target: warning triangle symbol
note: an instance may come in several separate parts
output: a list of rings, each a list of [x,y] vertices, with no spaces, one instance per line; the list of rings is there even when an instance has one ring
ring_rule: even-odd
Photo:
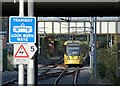
[[[21,45],[15,55],[16,58],[28,58],[29,56],[25,49],[23,45],[21,43]]]

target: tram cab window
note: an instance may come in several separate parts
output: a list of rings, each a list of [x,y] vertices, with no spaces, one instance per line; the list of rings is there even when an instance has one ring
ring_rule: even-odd
[[[73,56],[77,56],[80,55],[80,47],[78,46],[67,46],[67,52],[66,52],[68,56],[73,55]]]

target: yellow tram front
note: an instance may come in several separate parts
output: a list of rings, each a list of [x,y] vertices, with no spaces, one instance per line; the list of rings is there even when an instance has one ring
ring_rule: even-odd
[[[82,58],[80,46],[80,41],[66,41],[64,44],[65,48],[64,55],[64,64],[68,64],[66,65],[71,64],[82,64]]]

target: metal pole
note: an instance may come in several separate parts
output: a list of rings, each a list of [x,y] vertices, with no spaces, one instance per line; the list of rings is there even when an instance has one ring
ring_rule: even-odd
[[[70,17],[68,17],[68,40],[70,40]]]
[[[33,16],[34,11],[33,13],[34,10],[34,7],[33,0],[28,0],[28,16]]]
[[[109,46],[109,34],[108,36],[109,30],[109,22],[107,22],[107,49]]]
[[[3,72],[3,65],[5,65],[3,64],[3,35],[2,34],[0,34],[0,72],[2,73]],[[2,21],[0,21],[0,24],[2,26]],[[0,31],[2,33],[2,31]],[[2,74],[1,75],[2,75]],[[1,77],[2,78],[2,77]],[[1,80],[0,81],[1,81]]]
[[[34,72],[35,78],[34,83],[35,81],[34,86],[38,86],[38,49],[35,54],[34,61],[34,68],[35,68]],[[37,41],[38,37],[38,29],[36,29],[36,43],[35,44],[37,48],[38,46],[38,39]],[[36,28],[38,28],[38,22],[36,22]],[[36,21],[38,21],[37,18]]]
[[[19,16],[24,16],[24,0],[19,0]]]
[[[87,35],[87,45],[89,42],[89,34],[85,34]]]
[[[19,73],[18,78],[18,83],[20,86],[24,84],[24,66],[25,65],[21,64],[19,66],[19,71],[18,75]],[[24,16],[24,0],[19,0],[19,16]]]
[[[97,17],[94,17],[94,39],[93,37],[94,43],[92,44],[94,44],[93,48],[94,47],[93,55],[94,63],[94,79],[96,82],[97,77],[96,79],[96,30],[97,26],[96,22],[97,24],[96,20],[97,22]]]
[[[113,42],[112,37],[112,33],[111,36],[110,47],[112,47],[113,43],[112,45]]]
[[[34,84],[34,77],[35,79],[34,74],[34,60],[30,58],[29,59],[29,60],[27,68],[27,85],[30,86],[28,85],[33,86]],[[33,16],[33,0],[28,0],[28,16]]]
[[[52,22],[52,34],[54,34],[55,33],[54,28],[54,22]]]
[[[97,19],[95,17],[91,17],[90,21],[91,19],[91,27],[90,40],[90,46],[91,50],[90,55],[90,65],[91,69],[95,70],[94,71],[94,81],[96,81],[96,23]]]
[[[60,25],[60,35],[61,33],[61,22],[59,23]]]
[[[91,26],[90,37],[90,46],[89,44],[90,49],[89,53],[90,57],[90,67],[92,70],[93,66],[93,32],[94,34],[93,27],[93,18],[91,16],[90,21],[90,26],[91,24],[90,28]]]
[[[23,86],[24,82],[24,68],[23,64],[20,64],[19,67],[19,73],[18,82],[19,86]]]
[[[2,35],[0,35],[0,76],[2,76],[3,69],[3,44]],[[2,85],[2,77],[0,79],[0,86]]]

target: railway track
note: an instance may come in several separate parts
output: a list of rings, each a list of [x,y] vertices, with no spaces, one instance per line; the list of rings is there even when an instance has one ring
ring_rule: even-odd
[[[73,79],[73,86],[78,86],[77,81],[79,74],[80,70],[79,67],[77,67],[74,78]]]
[[[39,75],[44,75],[45,74],[51,70],[51,68],[54,68],[58,66],[56,65],[53,66],[47,69]]]
[[[1,85],[4,86],[9,86],[7,85],[12,86],[17,86],[18,80],[17,79],[13,79],[11,80],[6,82]],[[47,75],[45,75],[46,73],[50,71],[51,68],[55,68],[58,64],[53,65],[52,67],[50,67],[40,74],[38,77],[43,77],[45,78]],[[53,64],[63,59],[61,56],[61,58],[48,64],[42,67],[46,67],[50,65],[51,64]],[[25,76],[24,79],[27,79],[27,71],[24,76]],[[48,77],[49,76],[54,75],[52,74],[48,74]],[[56,73],[55,74],[56,75],[60,72]],[[61,63],[60,61],[59,63]],[[42,78],[42,79],[43,79],[44,78]]]
[[[71,79],[70,78],[71,82],[73,83],[71,84],[72,86],[78,86],[77,81],[78,80],[79,74],[81,70],[79,67],[75,68],[73,71],[69,70],[68,68],[63,69],[60,71],[59,72],[55,72],[55,73],[44,73],[38,76],[38,78],[40,82],[41,80],[46,80],[53,77],[55,78],[55,77],[58,77],[55,80],[53,84],[53,86],[56,86],[59,85],[60,81],[62,79],[62,77],[66,78],[65,76],[70,76]],[[6,83],[2,84],[2,86],[17,86],[17,79],[13,79],[13,80],[7,82]],[[24,78],[27,79],[27,77]],[[73,75],[71,76],[71,75]],[[67,77],[68,78],[68,77]],[[63,80],[64,80],[64,79]]]
[[[11,80],[10,80],[6,82],[5,82],[0,86],[18,86],[18,79],[13,79]],[[27,83],[27,69],[24,74],[25,86]],[[21,86],[22,86],[22,85],[21,84]]]
[[[48,66],[51,65],[55,65],[53,64],[57,65],[63,62],[63,57],[60,57],[60,59],[58,59],[45,65],[41,67],[38,68],[43,68]]]
[[[44,75],[45,74],[51,70],[51,68],[54,68],[58,66],[58,64],[62,63],[63,58],[61,56],[61,58],[48,64],[41,67],[40,68],[46,67],[54,63],[55,65],[54,65],[51,67],[50,67],[40,74],[40,75]],[[55,64],[56,62],[60,62],[56,64]]]
[[[49,71],[53,68],[54,68],[59,64],[56,64],[54,65],[51,67],[50,67],[44,71],[39,75],[38,74],[38,79],[41,80],[45,80],[53,77],[57,77],[57,80],[56,78],[53,84],[55,86],[57,86],[59,81],[63,78],[61,77],[64,77],[64,75],[73,75],[72,79],[71,77],[72,81],[70,82],[74,83],[71,85],[76,86],[78,86],[77,81],[79,74],[79,73],[81,69],[78,67],[71,70],[75,70],[71,72],[67,70],[70,68],[61,69],[61,71],[56,72],[52,73],[51,71],[49,74]],[[8,85],[13,86],[17,81],[17,79],[13,79],[13,80],[7,82],[1,85],[4,86]],[[63,58],[61,58],[59,59],[44,66],[45,67],[49,66],[51,63],[55,63],[59,61],[60,63],[60,60],[63,60]],[[25,79],[27,79],[27,74],[25,74]],[[44,67],[39,67],[42,68]]]
[[[63,70],[54,82],[53,85],[56,86],[57,86],[58,81],[61,79],[65,72],[66,72],[67,68]]]
[[[11,80],[6,82],[1,85],[2,86],[18,86],[18,79],[13,79]],[[26,74],[24,78],[25,82],[24,85],[26,86],[27,84],[27,77]],[[23,86],[22,84],[21,86]]]
[[[41,80],[49,79],[50,78],[58,76],[57,77],[66,69],[63,70],[58,72],[53,73],[49,73],[41,75],[38,75],[38,79]],[[74,71],[70,72],[66,72],[62,75],[70,75],[76,72]]]
[[[72,75],[71,74],[75,77],[72,77],[72,81],[73,79],[72,83],[73,82],[72,85],[73,86],[78,86],[77,81],[79,74],[80,70],[78,66],[75,71],[68,75]],[[61,77],[64,77],[65,73],[67,70],[67,68],[63,70],[56,79],[53,84],[53,86],[57,86],[59,81],[63,78]]]
[[[11,80],[6,82],[1,85],[2,86],[9,86],[7,85],[11,86],[15,86],[17,81],[17,79],[13,79]]]

